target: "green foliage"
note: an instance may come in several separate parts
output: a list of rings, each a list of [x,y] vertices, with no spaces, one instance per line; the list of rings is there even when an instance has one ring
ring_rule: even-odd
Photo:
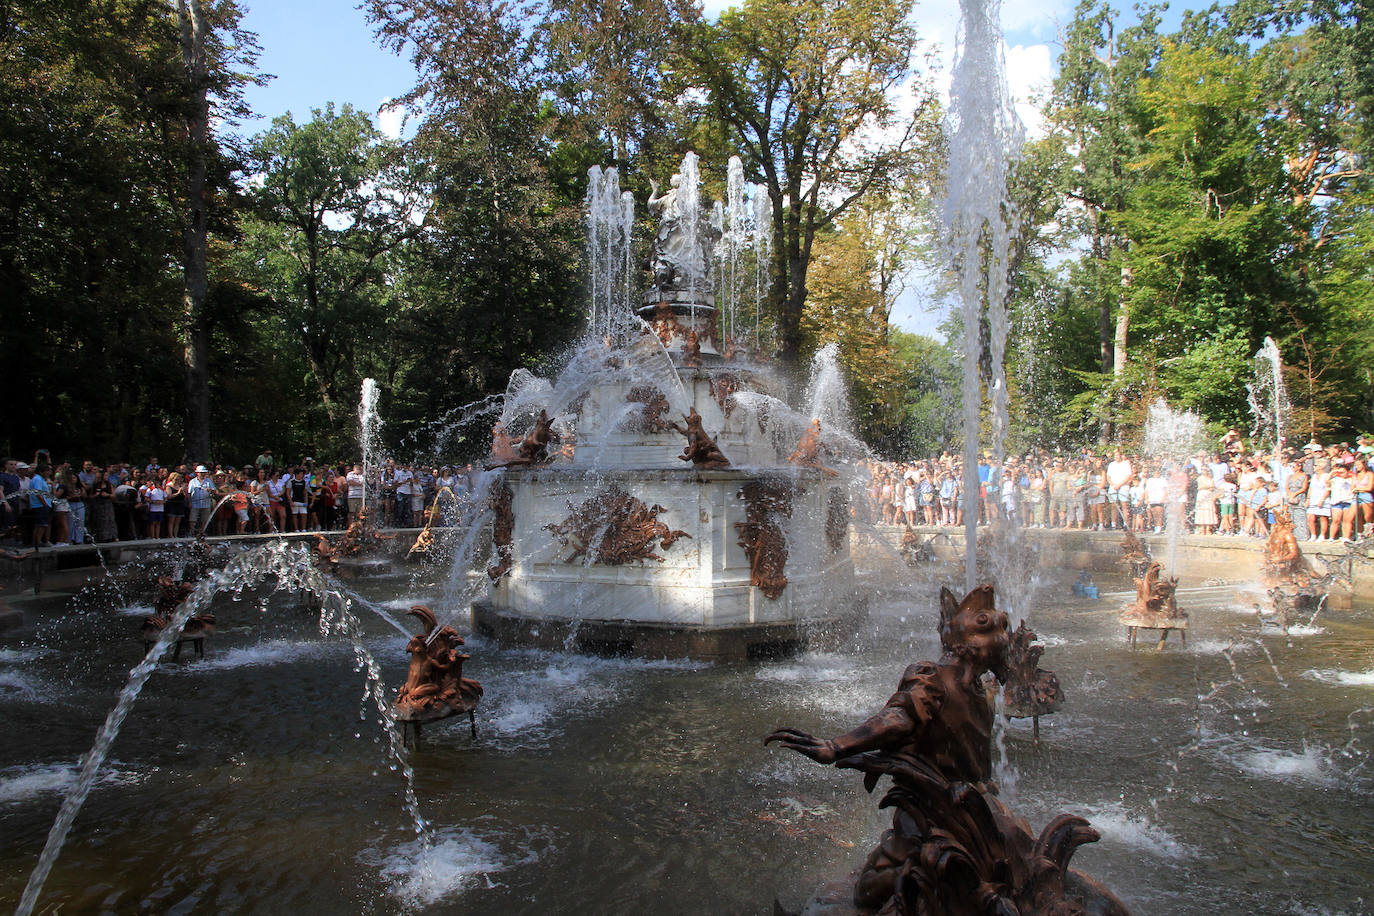
[[[771,297],[784,362],[796,363],[804,348],[802,322],[807,296],[807,274],[817,237],[865,198],[883,199],[912,171],[932,171],[941,136],[935,94],[918,78],[911,81],[916,103],[911,118],[901,116],[893,94],[912,74],[916,37],[905,0],[802,0],[750,0],[724,12],[716,23],[684,23],[674,40],[675,90],[684,100],[702,99],[689,116],[706,122],[707,135],[716,135],[744,161],[749,180],[762,183],[771,201],[775,249]]]

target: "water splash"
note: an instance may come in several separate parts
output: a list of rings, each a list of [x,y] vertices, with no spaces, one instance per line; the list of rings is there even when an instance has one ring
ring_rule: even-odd
[[[380,444],[381,421],[378,409],[379,391],[377,384],[373,378],[365,378],[362,383],[358,412],[360,427],[360,442],[364,481],[363,490],[363,505],[367,505],[368,494],[367,489],[371,481],[379,460],[378,452]],[[373,494],[374,500],[377,494]]]
[[[1282,376],[1282,360],[1280,351],[1275,341],[1267,336],[1253,359],[1255,380],[1247,385],[1247,397],[1254,422],[1251,432],[1252,439],[1259,441],[1268,438],[1276,452],[1282,449],[1291,414],[1291,407]]]
[[[634,283],[632,259],[634,216],[634,201],[631,192],[621,190],[617,169],[592,166],[588,172],[588,187],[586,196],[588,261],[590,277],[590,331],[596,335],[610,334],[630,317]]]
[[[956,277],[964,329],[963,360],[964,472],[969,476],[978,465],[981,393],[980,368],[982,354],[981,331],[986,311],[990,341],[993,452],[1000,460],[1007,415],[1007,396],[1003,362],[1007,328],[1006,305],[1010,270],[1009,253],[1016,231],[1016,213],[1007,188],[1011,161],[1019,152],[1024,132],[1006,84],[1000,25],[1000,0],[961,0],[961,19],[951,89],[948,183],[943,215]],[[966,588],[970,590],[977,585],[977,553],[978,487],[965,487]]]
[[[1165,400],[1160,397],[1150,405],[1144,432],[1143,452],[1163,463],[1162,471],[1166,480],[1165,534],[1167,547],[1164,566],[1166,571],[1172,574],[1177,568],[1178,541],[1184,529],[1183,519],[1186,496],[1183,465],[1207,442],[1204,422],[1198,414],[1190,411],[1178,411],[1171,409]],[[1202,472],[1211,473],[1203,467]]]
[[[307,549],[277,541],[253,548],[232,558],[224,569],[208,574],[177,609],[143,660],[130,671],[130,677],[100,729],[51,828],[40,858],[29,878],[15,915],[26,916],[31,913],[77,815],[97,780],[108,753],[136,699],[167,649],[181,634],[190,617],[207,609],[218,594],[236,594],[266,579],[274,577],[279,588],[316,597],[321,603],[319,627],[324,637],[345,636],[352,640],[356,668],[367,675],[366,699],[370,700],[387,732],[393,770],[399,770],[405,778],[404,805],[420,844],[429,844],[428,826],[420,814],[412,771],[390,703],[385,694],[378,663],[362,642],[360,626],[346,599],[332,589],[312,563]]]
[[[852,434],[852,419],[850,415],[845,380],[838,358],[838,344],[830,341],[813,356],[806,398],[808,415],[813,419],[821,419],[823,429],[833,429],[847,435]]]

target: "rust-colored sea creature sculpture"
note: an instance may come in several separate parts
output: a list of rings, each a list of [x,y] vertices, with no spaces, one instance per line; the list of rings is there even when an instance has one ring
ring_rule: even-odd
[[[317,559],[332,566],[337,566],[341,559],[347,557],[356,557],[366,548],[396,538],[396,534],[383,534],[371,522],[369,510],[364,506],[351,519],[348,526],[337,541],[331,542],[323,534],[316,534],[315,552]]]
[[[689,329],[686,336],[682,361],[682,366],[689,368],[696,368],[702,365],[701,353],[701,345],[699,337],[695,329]]]
[[[701,470],[723,469],[730,466],[730,461],[721,451],[714,440],[704,429],[702,417],[693,405],[684,419],[687,424],[685,428],[674,422],[671,427],[687,437],[687,443],[679,460],[691,462],[696,469]]]
[[[1262,581],[1266,588],[1284,587],[1291,588],[1303,588],[1311,584],[1312,570],[1299,545],[1294,533],[1295,526],[1287,512],[1281,510],[1275,514],[1275,520],[1266,543],[1261,568]]]
[[[1178,630],[1185,645],[1188,622],[1187,614],[1178,608],[1175,596],[1178,581],[1177,577],[1162,577],[1160,563],[1151,561],[1144,575],[1134,580],[1137,591],[1136,602],[1122,610],[1118,619],[1126,626],[1130,645],[1134,648],[1138,628],[1161,630],[1157,650],[1162,650],[1170,630]]]
[[[507,467],[527,466],[544,464],[549,460],[548,447],[553,436],[552,429],[554,419],[549,416],[546,408],[541,410],[532,427],[520,444],[514,457],[508,460],[486,464],[488,469]]]
[[[930,542],[917,533],[912,526],[906,525],[899,548],[906,565],[913,567],[925,562],[931,562],[934,558],[934,553]]]
[[[821,456],[824,446],[821,440],[821,422],[819,418],[815,418],[802,436],[797,446],[788,459],[789,463],[796,465],[818,469],[827,476],[834,477],[838,472],[821,464]]]
[[[1037,667],[1045,648],[1037,640],[1037,636],[1022,620],[1011,636],[1007,656],[1007,678],[1003,690],[1004,708],[1008,718],[1031,718],[1033,722],[1033,741],[1039,742],[1039,718],[1056,711],[1064,702],[1064,694],[1054,673]]]
[[[506,431],[506,425],[499,421],[492,427],[493,438],[490,455],[490,466],[503,466],[515,460],[517,455],[513,439]]]
[[[514,519],[512,502],[513,494],[503,480],[498,487],[494,489],[489,498],[488,505],[493,512],[492,533],[495,561],[486,571],[492,581],[497,582],[509,572],[513,565],[513,543]]]
[[[460,649],[466,642],[451,626],[438,627],[436,616],[426,605],[415,605],[407,612],[422,622],[425,631],[412,637],[406,648],[411,658],[406,678],[392,706],[397,718],[413,728],[418,743],[422,724],[465,712],[469,715],[473,738],[477,736],[474,711],[484,693],[479,681],[463,677],[463,664],[471,657]]]
[[[940,632],[943,654],[938,661],[909,665],[883,710],[849,732],[824,740],[793,728],[779,729],[766,738],[822,764],[860,771],[870,793],[884,775],[893,781],[880,806],[894,809],[892,824],[863,866],[852,889],[852,905],[862,913],[890,913],[905,916],[1014,916],[1018,914],[1126,916],[1127,908],[1096,881],[1068,867],[1078,846],[1098,840],[1099,835],[1084,818],[1060,814],[1035,837],[1027,821],[1001,802],[992,779],[991,747],[994,713],[982,681],[987,674],[1006,680],[1011,636],[1006,615],[996,609],[992,587],[983,584],[958,601],[947,588],[940,594]]]
[[[154,614],[144,619],[140,631],[145,654],[152,648],[178,608],[194,589],[194,581],[178,580],[168,575],[158,576],[157,583],[158,591],[153,602]],[[204,640],[216,631],[216,617],[209,613],[201,613],[192,616],[188,619],[176,641],[173,660],[179,659],[183,645],[190,642],[198,657],[204,657]]]
[[[1138,578],[1144,575],[1151,561],[1151,557],[1148,545],[1131,531],[1127,530],[1121,547],[1122,553],[1121,561],[1126,565],[1133,578]]]
[[[620,565],[637,561],[642,565],[645,560],[663,562],[664,558],[655,552],[655,546],[666,550],[682,537],[692,537],[684,531],[671,529],[657,517],[666,510],[660,505],[649,506],[614,484],[575,507],[569,502],[570,516],[562,522],[545,526],[563,546],[572,549],[563,562],[572,563],[585,556],[595,565]]]
[[[738,542],[750,560],[751,584],[760,589],[768,599],[778,599],[788,582],[785,571],[788,555],[787,543],[780,519],[792,517],[794,488],[790,480],[778,477],[768,477],[746,482],[737,495],[746,501],[746,520],[735,525],[738,532]]]
[[[637,432],[658,433],[674,429],[673,423],[663,417],[669,409],[668,399],[662,391],[653,385],[638,385],[631,388],[626,396],[627,402],[641,404],[640,409],[631,415],[629,423]]]

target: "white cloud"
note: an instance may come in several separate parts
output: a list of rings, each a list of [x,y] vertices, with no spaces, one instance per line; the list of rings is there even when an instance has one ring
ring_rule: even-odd
[[[1004,49],[1007,81],[1018,114],[1026,128],[1027,139],[1036,139],[1044,136],[1046,125],[1038,103],[1050,86],[1052,79],[1053,56],[1050,47],[1046,43],[1027,46],[1017,45]]]
[[[388,107],[393,100],[384,98],[379,105],[375,120],[377,128],[383,135],[390,139],[395,140],[401,139],[403,133],[414,133],[415,125],[415,118],[411,119],[410,123],[405,123],[406,109],[402,107]]]

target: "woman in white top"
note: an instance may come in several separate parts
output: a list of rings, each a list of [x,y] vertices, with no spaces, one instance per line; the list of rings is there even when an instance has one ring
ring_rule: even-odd
[[[1159,533],[1163,528],[1164,520],[1164,507],[1167,494],[1167,483],[1159,466],[1155,465],[1150,468],[1149,473],[1144,482],[1146,501],[1150,516],[1150,523],[1155,533]]]
[[[1309,535],[1312,540],[1329,540],[1331,511],[1329,502],[1330,490],[1329,460],[1321,459],[1316,462],[1309,484],[1307,512]]]
[[[1356,506],[1353,486],[1354,480],[1349,468],[1339,463],[1331,472],[1329,477],[1330,495],[1330,530],[1332,539],[1351,539],[1355,531]]]

